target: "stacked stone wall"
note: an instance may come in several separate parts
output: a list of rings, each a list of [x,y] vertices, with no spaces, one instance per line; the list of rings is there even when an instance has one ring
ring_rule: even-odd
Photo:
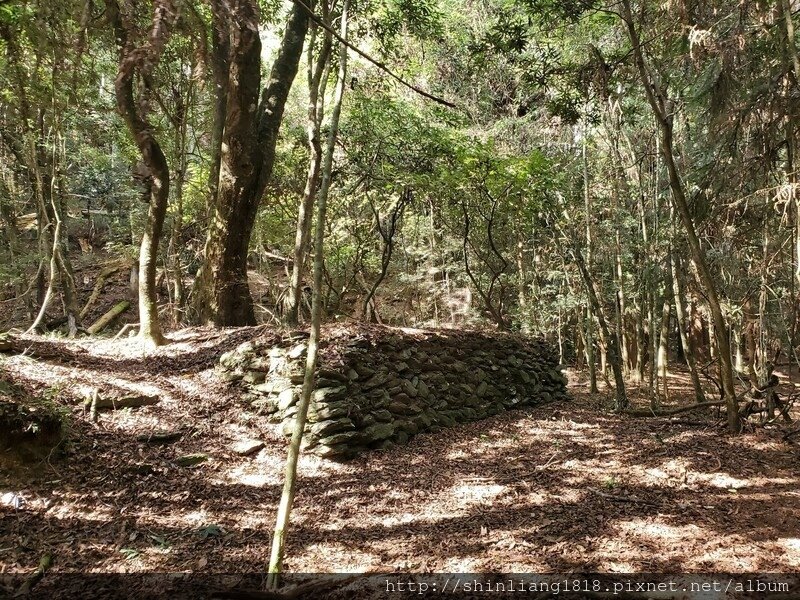
[[[345,459],[369,448],[384,448],[407,442],[415,434],[482,419],[508,409],[539,404],[566,398],[566,380],[558,365],[557,354],[549,344],[515,335],[467,331],[400,329],[379,327],[339,328],[332,327],[324,331],[316,384],[308,416],[306,443],[322,456]],[[243,386],[243,398],[281,427],[286,435],[291,434],[302,384],[307,344],[306,332],[272,332],[266,336],[246,342],[220,358],[219,372],[222,377]]]

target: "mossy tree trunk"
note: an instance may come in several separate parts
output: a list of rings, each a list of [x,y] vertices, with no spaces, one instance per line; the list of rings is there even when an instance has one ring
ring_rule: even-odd
[[[143,162],[149,171],[149,200],[148,213],[140,244],[138,278],[138,299],[140,324],[139,337],[144,344],[157,346],[165,342],[158,317],[156,287],[156,265],[159,245],[168,203],[170,178],[166,158],[150,124],[142,110],[143,103],[135,100],[133,85],[137,73],[148,74],[154,68],[168,39],[170,28],[177,18],[176,10],[168,3],[157,4],[147,42],[136,48],[129,34],[130,27],[116,0],[106,0],[106,12],[115,32],[120,49],[120,60],[115,85],[117,107],[141,154]]]

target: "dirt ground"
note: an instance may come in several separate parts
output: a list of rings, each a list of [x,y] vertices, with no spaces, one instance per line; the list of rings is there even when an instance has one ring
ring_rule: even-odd
[[[675,419],[620,417],[604,408],[612,403],[608,389],[590,398],[584,378],[570,371],[570,391],[575,401],[509,412],[476,423],[414,437],[407,446],[368,454],[341,465],[304,455],[284,568],[296,573],[329,572],[619,572],[800,572],[800,448],[782,440],[784,425],[756,429],[739,436],[729,436],[710,412],[690,413]],[[171,344],[146,357],[132,341],[36,341],[30,337],[30,354],[47,358],[14,355],[1,360],[0,369],[64,404],[70,412],[68,443],[25,469],[7,455],[0,457],[0,575],[16,574],[15,586],[49,554],[53,563],[41,586],[54,574],[128,572],[254,573],[265,568],[282,480],[286,442],[265,419],[248,410],[234,389],[216,379],[212,366],[219,354],[254,334],[253,329],[215,330],[196,328],[173,333]],[[105,391],[152,394],[162,399],[156,406],[105,412],[92,424],[78,399],[89,396],[98,384]],[[670,379],[674,404],[691,403],[687,377],[678,369]],[[262,439],[267,447],[251,457],[238,456],[231,446],[248,438]],[[158,431],[182,432],[180,440],[162,446],[137,439]],[[174,460],[190,453],[207,453],[210,460],[194,467],[179,467]],[[635,402],[644,407],[647,399],[632,389]]]

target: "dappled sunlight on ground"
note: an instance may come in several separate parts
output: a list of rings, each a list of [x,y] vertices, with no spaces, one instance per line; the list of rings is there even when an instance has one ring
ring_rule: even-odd
[[[607,412],[612,397],[601,382],[601,394],[590,397],[580,373],[569,378],[575,402],[512,411],[483,421],[413,438],[409,446],[369,453],[343,465],[303,454],[286,564],[289,571],[598,571],[797,571],[800,567],[800,455],[796,447],[782,442],[776,427],[730,438],[710,413],[694,413],[686,424],[662,419],[625,417]],[[281,486],[286,442],[281,432],[239,400],[236,390],[215,379],[212,368],[217,356],[242,340],[242,333],[199,329],[171,334],[176,342],[145,357],[125,341],[65,343],[70,356],[36,361],[15,355],[2,365],[39,389],[58,385],[58,398],[74,412],[66,457],[53,457],[32,469],[26,478],[0,483],[0,495],[11,491],[24,500],[18,509],[1,506],[0,571],[25,572],[35,568],[43,552],[52,552],[56,571],[261,571],[267,558]],[[96,381],[111,390],[159,394],[160,404],[139,409],[103,412],[97,425],[90,423],[79,400]],[[691,403],[693,393],[678,371],[672,383],[673,403]],[[231,448],[236,441],[257,438],[267,446],[252,456],[238,456]],[[170,444],[142,443],[142,434],[175,430],[184,434]],[[191,453],[205,453],[208,460],[194,467],[180,467],[175,460]],[[646,405],[647,397],[632,388],[634,403]]]

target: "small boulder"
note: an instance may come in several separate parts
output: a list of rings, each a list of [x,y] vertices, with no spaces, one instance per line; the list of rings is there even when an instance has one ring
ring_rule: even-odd
[[[233,444],[232,449],[235,454],[242,456],[248,456],[256,453],[265,447],[265,443],[259,440],[253,439],[244,439],[246,440],[241,440]]]

